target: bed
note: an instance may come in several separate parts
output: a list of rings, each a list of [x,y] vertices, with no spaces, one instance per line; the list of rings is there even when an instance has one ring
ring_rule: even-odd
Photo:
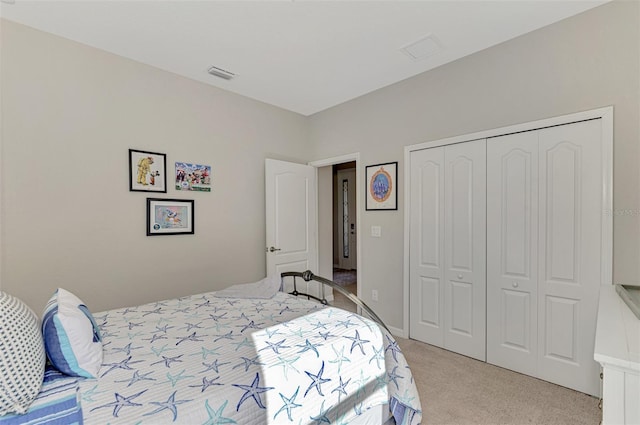
[[[408,365],[396,341],[371,310],[357,299],[356,303],[363,313],[371,313],[372,319],[327,305],[323,290],[319,296],[304,294],[295,286],[293,292],[297,297],[281,291],[281,283],[270,288],[266,280],[258,283],[234,286],[225,290],[97,313],[93,315],[101,337],[103,359],[95,380],[56,375],[55,383],[64,387],[60,395],[65,398],[70,419],[52,423],[117,424],[155,424],[172,423],[195,424],[370,424],[381,423],[418,424],[421,420],[420,400]],[[316,281],[343,291],[340,287],[309,272],[290,272],[282,276]],[[42,400],[42,391],[26,415],[55,403]],[[25,423],[25,415],[5,415],[0,423]],[[75,394],[76,410],[68,406],[69,394]],[[46,381],[41,391],[48,390]]]

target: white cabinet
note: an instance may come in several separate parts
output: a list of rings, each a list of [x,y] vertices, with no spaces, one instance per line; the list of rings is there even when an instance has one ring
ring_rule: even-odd
[[[601,287],[598,311],[594,358],[602,365],[603,373],[603,399],[602,406],[603,412],[602,425],[640,424],[640,322],[618,295],[612,285],[606,285]]]
[[[598,293],[605,263],[605,197],[603,193],[606,160],[603,156],[603,124],[601,119],[591,119],[414,151],[410,153],[409,187],[409,337],[593,395],[600,395],[599,367],[593,358]]]
[[[486,164],[484,139],[461,144],[425,150],[412,155],[411,226],[416,230],[411,232],[411,261],[414,266],[411,272],[411,292],[410,309],[412,322],[410,337],[478,359],[485,360],[485,298],[486,294],[485,227],[485,170]]]

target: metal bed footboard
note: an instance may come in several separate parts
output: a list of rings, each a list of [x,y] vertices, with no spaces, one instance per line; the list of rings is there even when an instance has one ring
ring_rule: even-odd
[[[293,291],[288,294],[296,296],[304,296],[309,299],[313,299],[325,305],[329,305],[325,297],[324,285],[320,287],[320,294],[322,298],[298,291],[297,286],[296,278],[300,277],[306,282],[313,280],[328,286],[342,294],[368,315],[373,320],[383,327],[386,330],[391,333],[388,328],[375,312],[360,299],[331,280],[315,275],[310,271],[308,270],[304,272],[284,272],[280,274],[283,281],[285,277],[293,277]]]

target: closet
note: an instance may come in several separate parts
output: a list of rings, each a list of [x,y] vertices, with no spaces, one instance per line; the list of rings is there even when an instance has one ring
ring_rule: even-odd
[[[596,118],[509,133],[429,148],[412,150],[409,154],[409,330],[410,337],[468,356],[594,395],[600,395],[599,366],[593,359],[598,296],[602,279],[610,231],[606,231],[605,207],[607,156],[603,154],[603,119]]]

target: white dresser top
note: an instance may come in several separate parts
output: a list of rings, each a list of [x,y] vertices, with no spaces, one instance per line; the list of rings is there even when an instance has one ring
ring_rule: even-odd
[[[606,364],[634,371],[640,372],[640,321],[633,313],[616,292],[614,285],[602,285],[600,293],[595,344],[594,359],[602,365]]]

